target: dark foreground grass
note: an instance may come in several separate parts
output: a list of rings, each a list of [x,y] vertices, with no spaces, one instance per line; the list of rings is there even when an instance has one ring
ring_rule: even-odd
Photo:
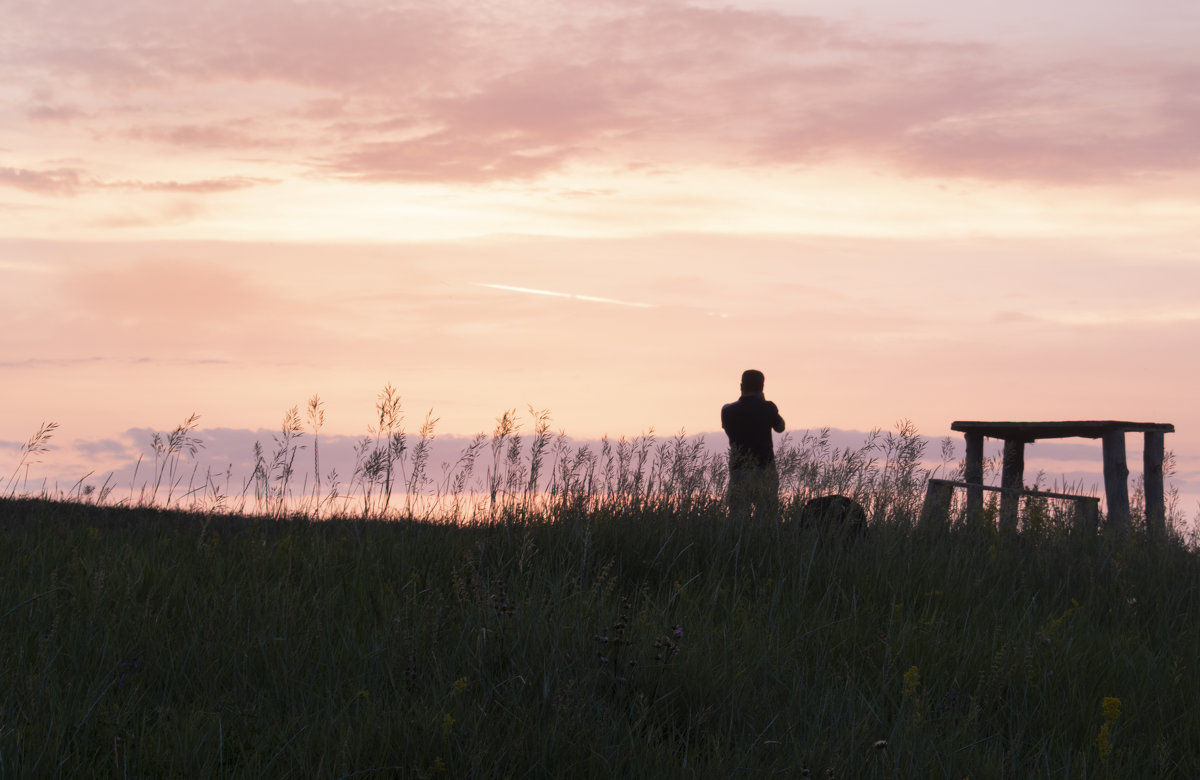
[[[271,520],[30,500],[0,502],[0,777],[823,777],[854,778],[1197,777],[1200,770],[1200,556],[1178,543],[1155,550],[1047,533],[1005,538],[980,529],[924,534],[902,521],[882,523],[854,543],[814,528],[739,526],[714,511],[654,508],[559,511],[553,519],[469,527],[405,522]]]

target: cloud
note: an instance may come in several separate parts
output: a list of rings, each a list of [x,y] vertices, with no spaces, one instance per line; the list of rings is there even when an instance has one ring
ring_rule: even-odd
[[[36,194],[63,197],[73,197],[87,191],[119,189],[152,192],[171,192],[195,194],[224,193],[279,182],[275,179],[232,176],[201,180],[185,181],[103,181],[88,177],[80,169],[66,168],[40,171],[36,170],[13,168],[0,168],[0,186],[8,186]]]
[[[244,120],[224,120],[219,122],[186,124],[141,125],[128,131],[128,135],[135,140],[147,140],[174,147],[189,147],[199,149],[238,149],[283,146],[288,140],[273,136],[268,132],[254,129],[251,122]]]
[[[622,300],[596,296],[583,295],[538,289],[486,283],[477,283],[478,286],[503,291],[525,294],[569,299],[597,303],[604,303],[639,308],[653,308],[652,304]]]
[[[0,361],[0,368],[9,369],[71,368],[104,362],[105,358],[93,356],[91,357],[49,359],[45,358],[31,358],[20,360]]]
[[[399,2],[380,9],[364,3],[329,4],[272,0],[245,3],[234,0],[215,0],[202,4],[167,2],[148,7],[126,0],[110,3],[82,0],[68,9],[53,6],[13,8],[10,19],[23,36],[9,36],[9,68],[34,68],[55,77],[54,84],[80,84],[109,93],[127,95],[148,88],[172,89],[180,83],[219,83],[268,80],[340,88],[353,84],[378,89],[390,80],[429,68],[438,52],[470,26],[471,18],[482,16],[472,4]],[[460,51],[468,44],[461,40],[451,48]]]
[[[67,168],[39,171],[8,167],[0,167],[0,186],[8,186],[39,195],[68,196],[76,195],[84,183],[79,170]]]
[[[266,184],[277,184],[278,179],[253,178],[249,176],[222,176],[216,179],[200,179],[192,181],[103,181],[91,178],[78,168],[59,168],[47,170],[33,170],[26,168],[0,168],[0,186],[15,187],[26,192],[58,197],[74,197],[83,192],[102,190],[134,190],[146,192],[178,192],[196,194],[231,192]]]
[[[73,443],[74,448],[91,458],[117,458],[125,460],[135,460],[138,453],[129,442],[119,441],[115,439],[107,438],[99,440],[78,440]]]
[[[390,143],[382,142],[366,144],[325,162],[320,167],[338,176],[376,182],[427,182],[452,183],[497,181],[532,178],[561,168],[570,153],[568,149],[531,147],[525,140],[510,138],[486,139],[457,138],[445,133],[437,133],[415,140]]]
[[[88,116],[86,112],[74,105],[61,105],[39,104],[26,109],[26,116],[30,119],[37,122],[58,122],[65,123]]]
[[[194,150],[276,149],[321,175],[377,182],[480,182],[536,179],[580,163],[620,170],[649,161],[661,166],[711,164],[766,168],[848,159],[920,176],[1083,184],[1151,174],[1168,176],[1200,165],[1200,103],[1195,95],[1196,65],[1166,52],[1097,49],[1059,55],[1028,51],[1000,40],[944,40],[911,28],[885,29],[778,11],[698,7],[679,0],[532,5],[516,2],[307,3],[282,1],[141,4],[118,0],[112,3],[22,4],[10,10],[24,36],[12,36],[0,73],[9,83],[56,83],[60,96],[30,105],[27,115],[93,129],[101,139],[120,132],[136,140]],[[7,171],[10,185],[48,194],[71,194],[83,186],[76,171]]]
[[[176,192],[196,194],[221,193],[250,188],[260,185],[279,183],[276,179],[229,176],[215,179],[188,181],[112,182],[102,186],[107,187],[157,192]]]

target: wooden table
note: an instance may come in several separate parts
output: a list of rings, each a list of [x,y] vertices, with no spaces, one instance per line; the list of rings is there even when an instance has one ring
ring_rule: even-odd
[[[1130,512],[1125,442],[1126,432],[1144,433],[1144,484],[1147,531],[1152,540],[1165,536],[1165,515],[1163,471],[1165,433],[1174,432],[1173,424],[1105,420],[1099,421],[1011,422],[954,421],[951,429],[966,434],[966,452],[964,481],[972,486],[967,488],[967,514],[983,511],[983,444],[985,436],[1004,440],[1000,521],[1001,529],[1016,530],[1019,496],[1023,489],[1024,445],[1040,439],[1080,437],[1102,440],[1103,467],[1109,526],[1120,532],[1127,532],[1130,522]]]

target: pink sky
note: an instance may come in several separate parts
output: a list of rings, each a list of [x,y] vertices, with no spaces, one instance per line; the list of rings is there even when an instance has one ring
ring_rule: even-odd
[[[744,367],[761,367],[790,427],[866,430],[910,417],[926,435],[943,436],[954,419],[1126,419],[1174,423],[1179,485],[1194,508],[1200,496],[1200,415],[1194,402],[1200,301],[1200,7],[1190,0],[976,4],[952,2],[487,2],[6,2],[0,35],[0,376],[4,405],[0,442],[20,443],[45,419],[63,425],[46,471],[85,464],[72,444],[130,439],[132,428],[170,429],[195,410],[211,429],[274,429],[284,410],[320,392],[334,433],[363,433],[382,385],[398,386],[414,423],[433,407],[445,434],[486,431],[505,408],[550,408],[557,426],[578,437],[714,429]]]

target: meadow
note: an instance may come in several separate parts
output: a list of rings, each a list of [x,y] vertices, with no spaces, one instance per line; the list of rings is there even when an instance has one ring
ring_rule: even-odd
[[[535,777],[1108,778],[1200,776],[1200,559],[1195,541],[1173,532],[1165,543],[1076,531],[1068,508],[1040,498],[1023,503],[1019,533],[998,533],[994,508],[939,528],[917,522],[928,469],[921,440],[907,423],[854,449],[834,450],[819,434],[780,444],[781,518],[730,517],[720,502],[724,463],[683,438],[620,440],[595,451],[563,450],[538,416],[525,437],[507,412],[440,481],[431,479],[418,451],[433,429],[402,441],[381,397],[380,425],[372,430],[342,501],[296,477],[298,442],[285,427],[240,491],[250,506],[215,488],[210,476],[188,490],[174,473],[195,432],[187,424],[157,440],[140,490],[123,499],[104,489],[65,495],[19,495],[14,484],[0,503],[0,638],[6,654],[0,677],[0,777]],[[834,493],[852,496],[868,510],[865,534],[795,520],[807,498]]]

